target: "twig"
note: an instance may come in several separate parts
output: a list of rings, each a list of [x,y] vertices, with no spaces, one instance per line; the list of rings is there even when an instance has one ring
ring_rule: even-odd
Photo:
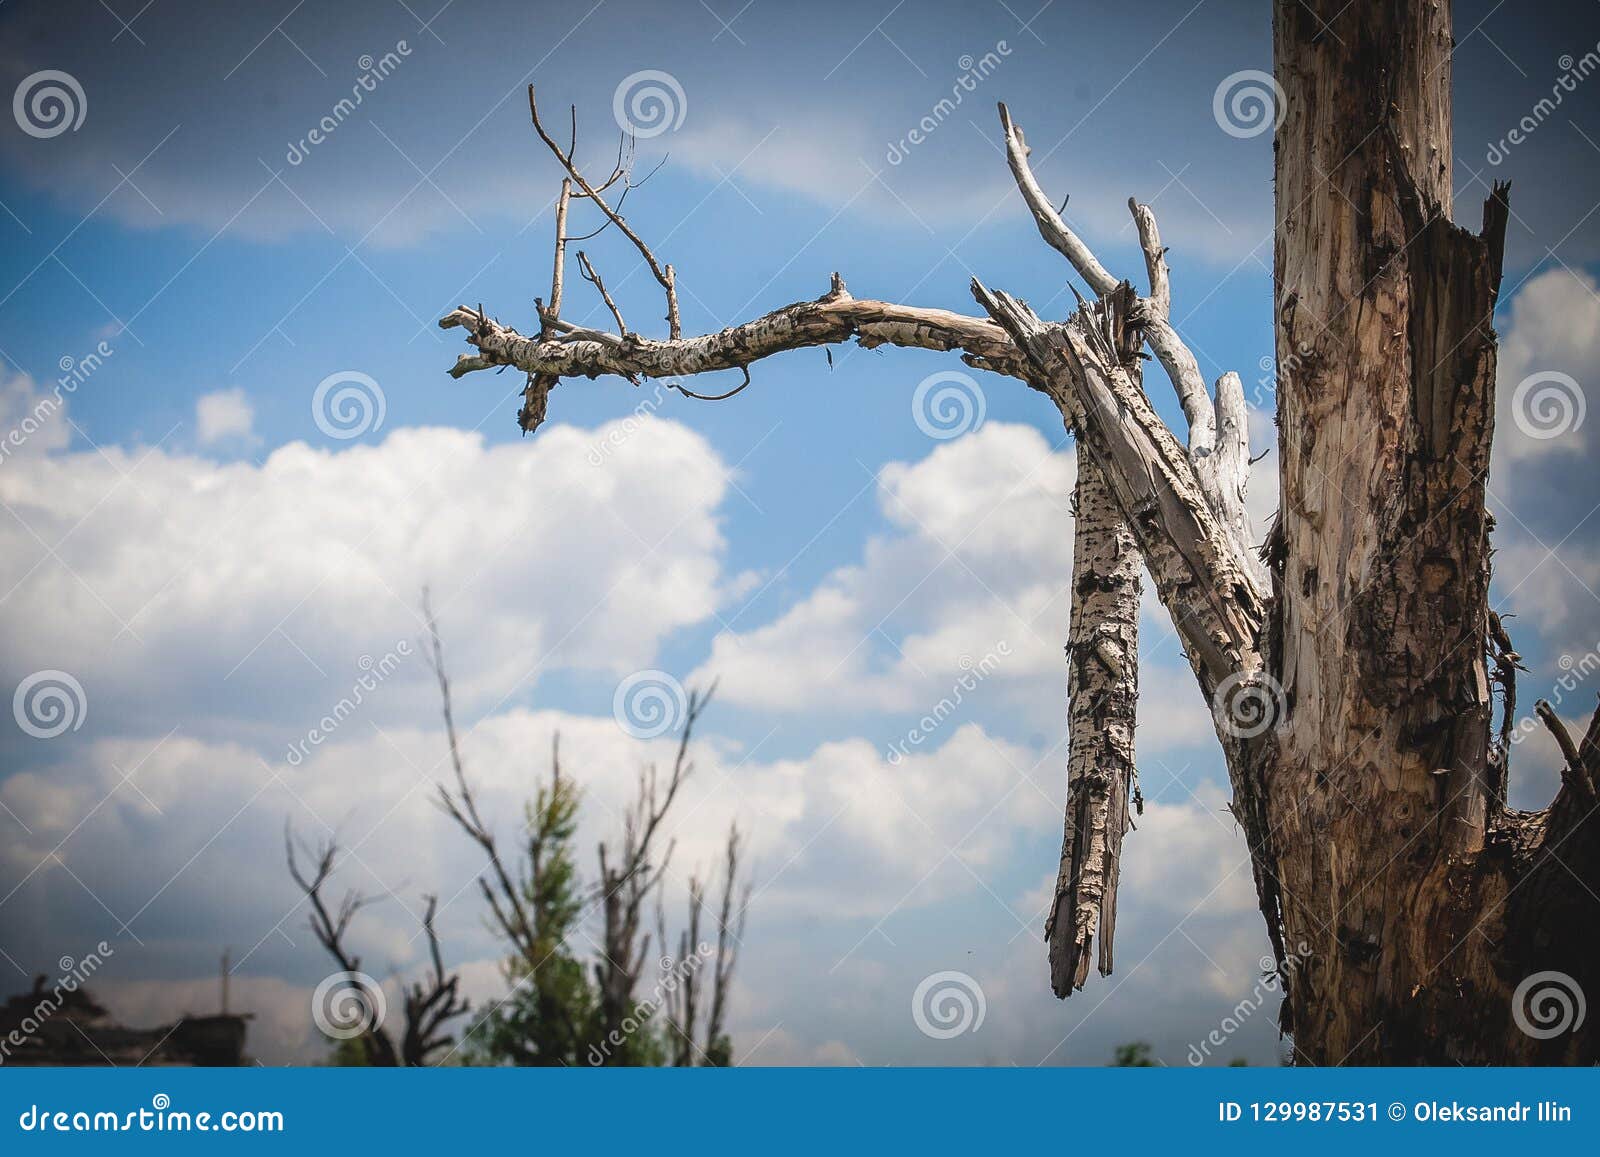
[[[619,309],[607,290],[601,277],[594,269],[584,251],[579,250],[577,255],[582,275],[585,279],[594,285],[616,322],[619,336],[626,337],[628,331]]]

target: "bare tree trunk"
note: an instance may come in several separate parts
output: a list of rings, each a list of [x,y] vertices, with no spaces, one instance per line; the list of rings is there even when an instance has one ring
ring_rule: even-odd
[[[1100,973],[1112,972],[1121,844],[1129,823],[1130,797],[1135,789],[1134,734],[1138,689],[1138,620],[1142,564],[1137,545],[1098,468],[1087,454],[1079,453],[1074,501],[1075,526],[1068,656],[1068,793],[1062,855],[1054,901],[1046,927],[1053,991],[1062,998],[1084,985],[1088,975],[1092,943],[1098,933]]]
[[[1494,785],[1488,669],[1490,524],[1484,497],[1493,424],[1495,346],[1492,325],[1507,210],[1503,189],[1489,199],[1481,235],[1451,225],[1451,3],[1398,0],[1277,0],[1275,18],[1276,74],[1287,101],[1276,148],[1277,231],[1275,257],[1282,506],[1274,549],[1278,628],[1266,638],[1266,662],[1288,708],[1271,744],[1255,752],[1263,772],[1285,943],[1306,963],[1292,971],[1286,1010],[1298,1055],[1311,1063],[1496,1062],[1594,1057],[1593,1026],[1545,1042],[1518,1030],[1513,993],[1529,974],[1554,969],[1595,993],[1595,910],[1563,927],[1560,915],[1583,900],[1581,876],[1594,881],[1594,824],[1557,850],[1548,826],[1570,803],[1531,817],[1506,814]],[[1537,910],[1543,927],[1520,921]]]

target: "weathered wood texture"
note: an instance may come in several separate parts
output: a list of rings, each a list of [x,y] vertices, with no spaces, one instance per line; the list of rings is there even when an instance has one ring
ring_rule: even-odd
[[[1267,665],[1289,705],[1265,779],[1286,940],[1313,949],[1287,988],[1296,1052],[1315,1064],[1594,1059],[1593,1027],[1542,1042],[1514,1024],[1512,993],[1522,978],[1541,970],[1563,970],[1594,993],[1595,907],[1588,909],[1585,932],[1550,924],[1531,936],[1512,933],[1519,910],[1533,900],[1555,919],[1548,891],[1594,888],[1592,827],[1559,853],[1575,874],[1537,886],[1535,864],[1552,852],[1543,818],[1506,815],[1491,780],[1488,587],[1490,555],[1485,490],[1493,425],[1495,346],[1492,326],[1507,208],[1503,189],[1490,196],[1479,235],[1451,224],[1451,4],[1277,0],[1274,31],[1277,78],[1287,98],[1276,151],[1276,309],[1282,506],[1276,555],[1277,618]]]
[[[1094,941],[1098,938],[1098,967],[1103,976],[1112,970],[1122,840],[1130,824],[1130,799],[1136,790],[1134,750],[1138,686],[1138,623],[1142,564],[1137,544],[1099,469],[1087,454],[1080,454],[1074,496],[1075,526],[1068,656],[1068,793],[1061,860],[1055,894],[1046,925],[1053,991],[1064,998],[1087,981]]]

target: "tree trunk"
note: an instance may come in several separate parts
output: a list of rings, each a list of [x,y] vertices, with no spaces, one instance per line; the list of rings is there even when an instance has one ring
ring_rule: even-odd
[[[1503,189],[1489,199],[1481,235],[1451,225],[1451,4],[1397,0],[1277,0],[1274,27],[1276,74],[1286,99],[1276,147],[1276,305],[1282,507],[1272,549],[1276,606],[1263,647],[1267,673],[1281,685],[1285,715],[1273,734],[1243,757],[1261,770],[1288,969],[1285,1021],[1300,1059],[1313,1064],[1593,1060],[1597,1043],[1593,1024],[1546,1039],[1528,1034],[1525,977],[1550,971],[1593,993],[1599,906],[1582,882],[1596,880],[1593,810],[1593,767],[1572,767],[1567,798],[1536,816],[1506,813],[1497,780],[1488,667],[1490,542],[1485,490],[1493,425],[1495,346],[1492,326],[1507,208]]]

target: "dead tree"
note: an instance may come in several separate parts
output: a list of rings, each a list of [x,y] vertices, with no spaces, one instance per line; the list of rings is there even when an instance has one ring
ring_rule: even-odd
[[[446,973],[434,924],[438,898],[428,894],[421,922],[429,947],[431,971],[404,988],[404,1021],[399,1047],[378,1018],[363,1015],[358,1037],[366,1063],[375,1067],[422,1066],[453,1040],[446,1028],[449,1022],[469,1012],[470,1005],[459,993],[459,973]],[[286,828],[285,847],[288,871],[311,907],[311,928],[318,941],[347,974],[361,974],[360,959],[345,948],[345,936],[356,914],[375,899],[354,891],[347,892],[335,910],[330,908],[322,890],[335,871],[339,848],[332,839],[315,849],[304,850],[314,865],[308,876],[299,866],[293,834]]]
[[[728,1064],[722,1017],[744,923],[748,884],[736,914],[732,907],[738,883],[740,835],[736,826],[731,829],[726,843],[724,885],[715,950],[701,941],[700,922],[705,899],[703,882],[693,875],[688,882],[689,924],[680,937],[677,956],[672,957],[663,912],[663,880],[676,846],[672,840],[661,846],[660,829],[682,785],[694,771],[690,748],[694,727],[716,688],[703,693],[690,692],[671,769],[663,782],[652,763],[641,773],[635,800],[626,811],[620,853],[613,860],[604,842],[598,847],[600,904],[603,915],[601,953],[594,966],[603,1039],[638,1013],[637,990],[650,957],[650,937],[643,924],[646,902],[655,897],[658,947],[663,954],[657,980],[668,1012],[666,1042],[673,1065]],[[713,968],[709,980],[711,1003],[703,1040],[696,1040],[696,993],[702,989],[699,972],[709,954]]]
[[[665,1043],[670,1064],[687,1065],[732,1063],[722,1021],[744,925],[748,886],[735,913],[732,900],[739,886],[740,834],[734,826],[726,842],[724,888],[714,954],[704,951],[699,937],[704,888],[695,876],[689,880],[690,926],[680,940],[680,958],[662,957],[658,995],[641,996],[639,986],[651,957],[651,934],[645,924],[646,904],[655,901],[660,953],[669,950],[662,905],[666,878],[676,841],[663,839],[663,826],[682,786],[693,774],[693,730],[716,688],[689,692],[672,764],[663,778],[653,762],[640,773],[636,797],[624,812],[621,844],[614,855],[602,841],[597,850],[599,873],[588,910],[600,912],[600,939],[592,970],[595,996],[593,1024],[577,1023],[571,1000],[542,1000],[540,1017],[566,1019],[556,1051],[573,1063],[628,1063],[627,1043],[661,1006],[667,1008]],[[574,826],[578,796],[572,781],[562,773],[559,736],[552,741],[551,779],[530,807],[520,865],[508,862],[480,809],[463,764],[439,632],[425,593],[424,605],[455,787],[440,786],[438,799],[446,812],[483,852],[488,866],[478,882],[497,932],[513,950],[511,977],[515,983],[537,982],[540,972],[565,960],[563,943],[584,915],[567,903],[572,867],[566,851]],[[697,1041],[692,994],[686,1015],[676,1002],[682,993],[694,993],[701,965],[711,963],[711,1005],[703,1041]]]
[[[737,886],[743,842],[736,826],[731,828],[725,848],[720,905],[716,917],[717,930],[715,946],[701,940],[701,926],[706,897],[706,884],[696,875],[689,880],[689,917],[687,927],[681,932],[676,957],[664,957],[658,983],[664,993],[671,1063],[678,1066],[726,1066],[731,1064],[731,1046],[724,1028],[727,1000],[747,915],[752,885],[747,881],[741,891]],[[701,999],[705,991],[700,970],[709,962],[709,999],[701,1025]],[[657,904],[658,943],[669,944],[663,908]]]
[[[827,293],[707,335],[681,336],[675,278],[599,192],[543,129],[529,88],[536,130],[578,188],[637,249],[667,296],[668,338],[602,330],[575,325],[542,304],[532,338],[464,305],[440,320],[472,344],[451,374],[511,365],[529,376],[520,421],[530,433],[546,416],[550,391],[565,378],[675,379],[698,373],[739,370],[781,351],[840,342],[960,351],[966,364],[1019,379],[1053,401],[1078,439],[1080,462],[1070,638],[1069,803],[1060,882],[1048,925],[1054,985],[1063,996],[1086,978],[1090,939],[1100,937],[1102,969],[1110,968],[1118,858],[1131,779],[1138,556],[1172,619],[1217,726],[1261,909],[1286,988],[1282,1022],[1304,1063],[1594,1061],[1600,1048],[1596,1017],[1558,1034],[1526,1033],[1528,982],[1548,973],[1591,993],[1600,991],[1600,842],[1592,815],[1600,798],[1600,714],[1576,743],[1548,708],[1539,711],[1565,755],[1561,789],[1548,809],[1528,814],[1505,807],[1505,746],[1493,741],[1489,661],[1503,685],[1517,669],[1488,612],[1491,521],[1484,502],[1493,421],[1495,342],[1492,327],[1509,202],[1504,186],[1491,193],[1477,234],[1450,222],[1451,4],[1382,0],[1275,0],[1275,72],[1284,97],[1276,144],[1275,302],[1281,508],[1259,552],[1242,506],[1249,463],[1243,392],[1231,373],[1209,390],[1169,315],[1169,274],[1151,210],[1131,205],[1146,258],[1145,296],[1105,268],[1057,214],[1032,174],[1024,135],[1000,109],[1009,166],[1043,238],[1073,265],[1095,296],[1066,321],[1042,319],[1013,296],[972,283],[983,317],[851,297],[837,273]],[[1146,346],[1174,386],[1188,430],[1182,441],[1160,420],[1144,392],[1133,355]],[[551,302],[561,300],[566,194],[562,197]]]

